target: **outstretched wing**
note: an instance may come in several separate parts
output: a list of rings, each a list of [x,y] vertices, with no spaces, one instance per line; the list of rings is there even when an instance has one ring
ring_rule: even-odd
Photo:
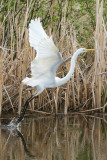
[[[38,50],[38,46],[41,40],[45,38],[49,38],[48,37],[45,32],[42,26],[39,17],[38,19],[32,20],[31,21],[29,25],[29,39],[30,45],[32,48],[33,46],[36,51]]]
[[[29,26],[29,40],[30,44],[37,52],[36,58],[31,62],[31,68],[32,76],[36,78],[36,79],[40,79],[53,81],[55,77],[56,73],[56,71],[60,65],[63,61],[63,60],[60,54],[58,49],[55,45],[52,39],[52,37],[48,37],[43,28],[42,27],[41,22],[40,24],[40,19],[34,19],[36,20],[32,20]]]

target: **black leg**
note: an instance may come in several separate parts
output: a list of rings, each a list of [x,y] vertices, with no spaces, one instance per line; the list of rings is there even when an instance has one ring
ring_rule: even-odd
[[[32,95],[25,103],[25,105],[23,107],[20,115],[17,119],[16,124],[20,123],[24,117],[25,113],[30,101],[36,97]]]

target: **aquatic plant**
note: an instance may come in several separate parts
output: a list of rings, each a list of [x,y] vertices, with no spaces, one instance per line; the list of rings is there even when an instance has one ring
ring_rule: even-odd
[[[29,106],[30,110],[45,111],[49,112],[52,111],[64,113],[81,110],[82,111],[99,108],[102,107],[104,109],[100,111],[106,112],[105,111],[107,96],[107,65],[106,67],[107,59],[106,53],[107,49],[106,47],[107,41],[107,33],[104,21],[105,17],[105,8],[103,12],[103,1],[96,0],[96,4],[94,1],[90,1],[88,5],[84,2],[79,0],[75,1],[60,1],[30,0],[21,0],[15,1],[11,0],[7,1],[2,0],[0,3],[0,32],[1,30],[0,39],[0,115],[3,111],[5,112],[11,110],[17,110],[20,114],[22,106],[25,102],[35,91],[29,87],[22,86],[22,79],[30,74],[30,63],[34,58],[36,54],[34,50],[30,46],[28,40],[28,25],[31,19],[35,18],[37,16],[41,17],[43,24],[49,35],[52,34],[55,42],[58,46],[63,57],[65,59],[73,54],[77,48],[83,47],[87,48],[91,48],[95,47],[96,51],[95,53],[86,55],[85,53],[80,57],[78,59],[75,72],[71,80],[66,84],[59,88],[59,87],[51,90],[49,89],[45,90],[41,95],[31,102]],[[63,77],[68,72],[70,65],[68,61],[66,64],[62,65],[59,69],[57,73],[58,76]]]

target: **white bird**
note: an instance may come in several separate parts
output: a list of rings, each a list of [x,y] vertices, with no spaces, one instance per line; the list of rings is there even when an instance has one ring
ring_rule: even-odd
[[[70,69],[66,76],[63,78],[56,77],[56,72],[59,66],[64,62],[61,55],[60,54],[58,49],[55,45],[52,39],[52,37],[48,37],[44,30],[42,26],[39,17],[38,19],[32,20],[29,26],[29,38],[30,46],[35,48],[33,49],[35,49],[37,53],[36,57],[31,63],[31,71],[32,77],[30,78],[26,77],[22,82],[27,85],[34,87],[36,87],[37,90],[36,91],[25,103],[25,104],[22,109],[20,116],[16,119],[15,124],[17,127],[24,117],[24,115],[28,106],[29,102],[43,91],[44,89],[49,88],[53,88],[61,85],[66,83],[69,80],[73,73],[75,68],[75,62],[78,55],[84,52],[90,51],[94,51],[96,49],[89,49],[81,48],[76,51],[73,55],[71,59],[71,64]]]
[[[66,83],[69,80],[73,73],[75,68],[75,62],[78,55],[92,49],[88,49],[82,48],[78,49],[73,55],[71,61],[71,66],[69,71],[65,77],[63,78],[56,77],[56,72],[59,66],[62,64],[63,60],[58,48],[55,45],[52,39],[52,37],[47,36],[42,26],[39,17],[38,19],[32,20],[31,19],[31,23],[29,25],[29,38],[30,46],[32,47],[36,50],[37,54],[35,59],[31,62],[31,73],[32,77],[30,78],[26,77],[22,82],[27,85],[34,87],[37,89],[35,93],[36,96],[40,94],[44,89],[49,88],[53,88],[61,85]]]

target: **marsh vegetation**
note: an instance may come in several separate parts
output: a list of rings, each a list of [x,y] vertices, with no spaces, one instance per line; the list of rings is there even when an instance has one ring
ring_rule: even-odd
[[[30,20],[36,17],[40,17],[43,25],[48,35],[52,35],[55,43],[58,47],[64,59],[68,58],[68,57],[73,55],[77,48],[95,48],[95,53],[82,54],[78,59],[76,63],[76,67],[75,72],[71,79],[68,83],[60,87],[53,89],[48,89],[46,90],[32,101],[29,106],[29,110],[33,110],[59,113],[70,113],[74,111],[94,111],[105,112],[107,104],[107,34],[105,22],[106,22],[106,14],[105,7],[107,2],[103,1],[99,2],[99,0],[84,1],[80,0],[65,0],[16,0],[18,1],[10,0],[0,0],[0,115],[3,112],[16,111],[21,112],[21,107],[25,102],[36,90],[27,86],[23,86],[22,79],[28,75],[30,75],[30,64],[36,55],[36,53],[34,49],[30,47],[29,42],[28,27]],[[63,77],[68,71],[70,66],[69,61],[58,69],[57,74],[59,77]]]

